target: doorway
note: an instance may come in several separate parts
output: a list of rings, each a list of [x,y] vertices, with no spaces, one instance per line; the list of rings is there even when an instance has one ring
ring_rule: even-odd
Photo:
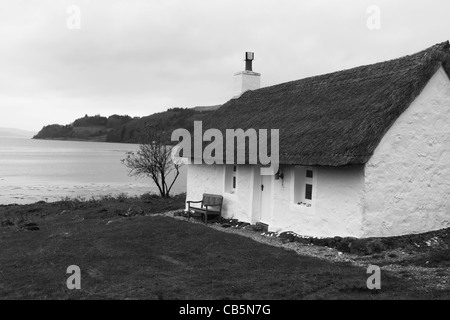
[[[268,225],[271,219],[272,206],[273,194],[272,190],[273,186],[273,181],[274,177],[270,175],[261,175],[260,178],[261,183],[260,184],[261,195],[260,196],[260,222]]]

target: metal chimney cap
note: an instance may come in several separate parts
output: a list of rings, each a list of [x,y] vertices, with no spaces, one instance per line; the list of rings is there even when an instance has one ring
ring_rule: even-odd
[[[254,60],[254,52],[245,52],[245,59],[246,61],[250,61]]]

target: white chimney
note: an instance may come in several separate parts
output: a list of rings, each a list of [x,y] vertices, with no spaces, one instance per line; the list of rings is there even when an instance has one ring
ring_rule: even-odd
[[[237,98],[246,91],[251,90],[260,89],[260,78],[261,74],[252,71],[252,62],[254,59],[254,52],[245,52],[245,61],[246,63],[245,70],[234,74],[234,83],[233,94],[234,92],[233,98]]]

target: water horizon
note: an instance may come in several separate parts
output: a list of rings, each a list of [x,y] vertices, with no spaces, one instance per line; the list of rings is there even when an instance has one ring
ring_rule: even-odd
[[[147,193],[158,193],[158,189],[150,178],[137,178],[128,176],[128,169],[119,161],[126,157],[126,152],[138,150],[139,144],[78,141],[54,140],[44,140],[16,137],[0,137],[0,205],[19,204],[29,204],[41,201],[51,202],[58,201],[67,197],[72,198],[80,197],[88,199],[108,195],[116,196],[120,194],[125,194],[129,196],[137,196]],[[186,188],[186,168],[182,167],[178,178],[172,189],[173,194],[185,192]]]

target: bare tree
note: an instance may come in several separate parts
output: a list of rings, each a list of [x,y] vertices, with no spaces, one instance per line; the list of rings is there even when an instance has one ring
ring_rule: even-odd
[[[142,135],[142,142],[137,152],[127,152],[126,158],[120,161],[129,169],[129,176],[147,176],[151,178],[158,187],[161,197],[170,197],[170,192],[179,175],[179,170],[182,165],[183,164],[174,162],[171,156],[173,146],[169,145],[168,141],[164,138],[163,133],[158,126],[150,126],[146,125],[144,132]],[[174,176],[170,184],[168,180],[169,176],[174,171]]]

